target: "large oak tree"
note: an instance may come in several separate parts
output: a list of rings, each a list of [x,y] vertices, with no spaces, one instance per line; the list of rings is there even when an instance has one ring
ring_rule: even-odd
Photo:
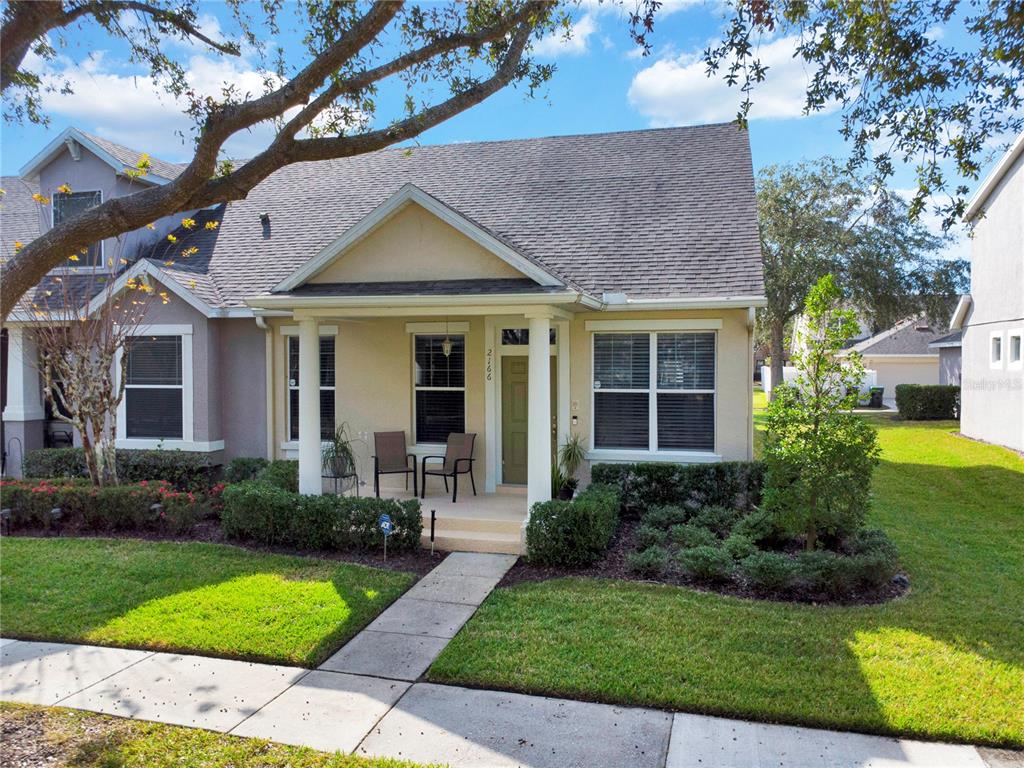
[[[347,157],[377,150],[410,138],[475,105],[510,84],[523,84],[531,91],[550,77],[553,69],[530,58],[531,42],[565,24],[564,13],[558,4],[531,0],[471,0],[465,3],[341,2],[310,0],[300,3],[230,0],[237,40],[220,41],[204,34],[197,23],[197,0],[8,0],[0,29],[0,72],[5,118],[46,123],[40,95],[47,84],[37,64],[56,57],[61,42],[97,28],[130,47],[132,60],[144,62],[171,94],[184,100],[195,122],[194,153],[186,168],[173,182],[107,201],[56,226],[8,258],[3,267],[2,317],[8,316],[22,295],[52,269],[93,242],[134,231],[164,216],[240,199],[271,174],[289,163]],[[189,90],[183,66],[173,55],[172,38],[190,39],[223,56],[238,55],[243,46],[259,55],[264,65],[266,87],[263,93],[244,93],[229,85],[218,99]],[[267,121],[275,124],[276,132],[265,148],[239,167],[221,161],[222,148],[231,137]],[[294,12],[305,47],[300,60],[294,61],[264,43],[280,31],[284,14]],[[389,80],[405,84],[406,98],[398,115],[379,114],[376,101],[380,86]]]

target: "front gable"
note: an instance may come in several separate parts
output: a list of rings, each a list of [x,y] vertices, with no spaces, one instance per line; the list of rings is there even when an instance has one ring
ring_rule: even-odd
[[[497,279],[530,279],[543,286],[564,286],[563,281],[482,227],[409,183],[366,216],[275,288],[276,291],[290,291],[304,284],[368,283]]]

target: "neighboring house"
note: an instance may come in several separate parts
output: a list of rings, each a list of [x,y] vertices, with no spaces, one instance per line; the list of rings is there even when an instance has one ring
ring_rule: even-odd
[[[947,334],[949,330],[932,328],[923,317],[908,318],[886,330],[855,343],[839,353],[841,357],[855,351],[861,354],[865,368],[875,372],[874,385],[884,387],[883,400],[888,407],[895,407],[895,387],[900,384],[936,384],[940,383],[939,366],[939,352],[928,345]]]
[[[961,382],[962,352],[962,330],[957,330],[939,338],[929,344],[929,349],[937,350],[939,355],[939,383],[943,385],[954,385],[959,386]]]
[[[961,431],[967,436],[1024,451],[1024,360],[1022,346],[1024,339],[1024,134],[1021,134],[972,198],[964,217],[973,227],[971,250],[971,292],[962,298],[953,315],[951,328],[962,331]]]
[[[412,453],[441,454],[448,432],[476,432],[475,477],[482,493],[517,484],[527,491],[518,508],[550,497],[552,443],[574,433],[586,438],[588,461],[710,462],[752,458],[752,349],[754,310],[765,303],[748,135],[725,123],[700,127],[393,149],[347,159],[287,166],[264,181],[245,200],[195,213],[196,228],[176,230],[173,246],[163,235],[119,278],[145,273],[172,293],[171,303],[151,310],[144,351],[167,369],[146,387],[129,384],[118,446],[209,451],[223,461],[241,455],[299,458],[301,491],[320,493],[320,440],[343,422],[358,439],[357,458],[363,481],[372,484],[372,432],[405,429]],[[3,419],[19,425],[29,448],[29,427],[41,433],[38,376],[12,354],[7,378],[14,389]],[[44,192],[60,184],[75,162],[66,149],[28,164]],[[11,318],[12,342],[22,343],[21,316]],[[193,246],[199,251],[167,267],[168,257]]]

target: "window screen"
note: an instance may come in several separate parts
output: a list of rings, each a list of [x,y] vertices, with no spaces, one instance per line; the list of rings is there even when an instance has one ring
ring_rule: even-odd
[[[443,350],[443,344],[446,337],[442,335],[418,335],[414,337],[415,439],[417,443],[445,443],[450,432],[465,432],[465,338],[461,335],[447,336],[451,343],[451,353],[446,357]]]
[[[336,379],[335,356],[335,338],[331,336],[321,336],[319,340],[320,370],[320,432],[322,441],[332,439],[335,429],[335,383]],[[295,336],[288,336],[288,376],[289,398],[288,419],[290,440],[299,440],[299,338]]]
[[[76,216],[84,211],[101,203],[102,199],[101,191],[84,191],[82,192],[59,193],[53,194],[53,221],[55,226]],[[78,262],[68,262],[73,265],[99,266],[103,264],[101,243],[96,243],[89,246],[85,254],[80,254]]]
[[[673,333],[620,333],[594,334],[594,448],[660,451],[685,450],[714,450],[715,384],[715,333]],[[651,369],[652,355],[656,356],[653,382]]]
[[[650,336],[645,333],[631,334],[597,334],[594,338],[594,443],[596,448],[648,449],[650,440],[649,432]]]
[[[127,348],[124,360],[126,368],[125,408],[126,416],[126,437],[133,438],[183,439],[183,413],[182,340],[180,336],[135,337]]]

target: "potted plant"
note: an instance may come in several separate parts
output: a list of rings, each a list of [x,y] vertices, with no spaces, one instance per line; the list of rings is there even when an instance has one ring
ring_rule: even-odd
[[[330,441],[324,443],[322,450],[322,466],[331,476],[342,477],[353,474],[355,470],[355,459],[351,442],[348,435],[348,423],[342,423],[334,432]]]
[[[586,451],[583,438],[578,435],[570,435],[569,439],[559,448],[557,466],[553,475],[557,472],[559,484],[556,494],[559,499],[568,500],[572,498],[578,485],[576,474],[585,459]]]

